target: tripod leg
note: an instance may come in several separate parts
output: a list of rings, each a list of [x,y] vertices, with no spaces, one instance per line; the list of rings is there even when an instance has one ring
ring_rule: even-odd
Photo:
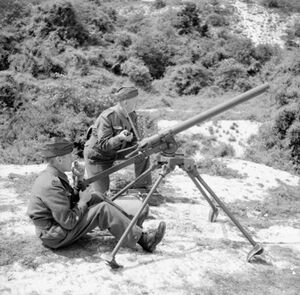
[[[168,172],[166,168],[166,164],[163,167],[163,172],[161,173],[156,181],[152,187],[146,198],[144,200],[141,207],[133,218],[125,231],[122,236],[113,250],[111,254],[107,255],[103,255],[104,260],[112,267],[110,268],[116,269],[122,266],[117,263],[115,257],[118,251],[122,245],[125,239],[129,232],[136,223],[136,222],[139,217],[139,216],[144,209],[148,202],[151,196]]]
[[[254,246],[252,250],[248,253],[247,257],[247,261],[249,262],[253,256],[263,253],[263,248],[260,244],[256,243],[250,235],[242,226],[239,222],[232,214],[229,210],[217,196],[207,184],[201,177],[199,174],[195,176],[198,180],[203,186],[210,194],[216,202],[222,209],[232,221],[238,228],[250,243]]]
[[[210,205],[211,209],[209,215],[209,221],[211,222],[215,222],[218,215],[219,210],[218,209],[212,201],[208,196],[205,191],[201,186],[197,180],[197,179],[191,172],[187,171],[188,174],[191,179],[194,183],[195,185],[201,193],[208,203]]]
[[[123,194],[125,192],[130,188],[138,181],[142,179],[152,172],[154,170],[160,167],[161,165],[157,163],[156,163],[152,165],[148,169],[136,178],[122,189],[114,195],[111,199],[113,201]]]

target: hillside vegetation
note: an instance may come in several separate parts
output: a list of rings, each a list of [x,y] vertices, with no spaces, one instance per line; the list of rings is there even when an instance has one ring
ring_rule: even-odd
[[[72,0],[68,1],[0,0],[0,128],[1,138],[0,163],[38,163],[42,160],[36,150],[39,144],[54,136],[66,136],[75,142],[79,155],[84,143],[86,131],[101,111],[114,103],[112,93],[123,84],[133,84],[140,89],[140,106],[173,107],[177,100],[196,101],[196,97],[209,100],[217,96],[227,98],[229,93],[240,93],[266,82],[270,82],[271,88],[265,100],[265,124],[258,139],[253,139],[253,147],[248,153],[249,158],[288,169],[300,170],[300,83],[299,79],[300,65],[299,46],[293,40],[299,37],[299,22],[287,31],[286,48],[281,48],[267,44],[254,45],[252,41],[235,32],[232,28],[233,17],[235,10],[230,2],[211,0],[189,2],[157,0],[153,2],[129,1]],[[297,1],[265,0],[259,2],[266,7],[286,14],[300,11]]]

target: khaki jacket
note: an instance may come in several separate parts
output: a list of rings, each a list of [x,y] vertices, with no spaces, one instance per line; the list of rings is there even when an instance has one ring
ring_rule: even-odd
[[[36,235],[43,240],[57,240],[55,241],[63,240],[66,236],[68,230],[72,230],[76,225],[87,209],[86,204],[80,207],[78,204],[79,197],[75,194],[73,189],[70,185],[66,174],[49,165],[48,165],[46,169],[40,174],[33,185],[31,197],[27,209],[27,213],[36,227]]]
[[[128,130],[134,134],[132,127],[129,120],[126,116],[121,110],[120,106],[116,104],[116,106],[109,108],[103,112],[99,116],[92,127],[91,135],[85,145],[85,154],[90,161],[94,162],[113,161],[117,159],[117,152],[122,149],[132,146],[136,143],[137,140],[135,134],[131,143],[121,142],[118,136],[122,130]],[[136,128],[137,117],[134,111],[130,114]]]

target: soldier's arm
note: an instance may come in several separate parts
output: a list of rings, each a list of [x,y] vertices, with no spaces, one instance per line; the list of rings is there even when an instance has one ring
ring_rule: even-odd
[[[70,230],[74,228],[79,220],[87,210],[87,204],[79,202],[71,209],[70,204],[70,200],[67,192],[62,185],[59,180],[52,182],[52,186],[48,193],[46,198],[47,202],[47,205],[51,211],[54,219],[60,226],[68,230]]]
[[[97,141],[96,148],[103,151],[108,152],[112,151],[113,150],[117,150],[121,146],[123,141],[122,140],[119,135],[119,134],[115,135],[111,125],[111,122],[109,118],[105,116],[100,116],[96,126],[97,128]]]

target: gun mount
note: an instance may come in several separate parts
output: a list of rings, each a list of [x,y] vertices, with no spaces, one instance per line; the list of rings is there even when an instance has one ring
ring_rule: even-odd
[[[214,107],[174,126],[147,138],[141,140],[132,152],[129,152],[125,160],[118,164],[83,181],[82,186],[84,188],[98,179],[111,174],[132,164],[142,157],[146,157],[158,153],[165,157],[163,161],[159,156],[150,168],[121,190],[114,196],[110,199],[113,201],[135,184],[139,180],[158,168],[162,168],[162,171],[145,199],[141,207],[131,221],[128,227],[110,255],[104,258],[112,268],[117,268],[121,266],[115,260],[115,256],[132,227],[134,226],[139,216],[147,204],[151,196],[164,177],[173,170],[177,166],[186,172],[208,203],[211,208],[211,212],[209,215],[209,220],[215,223],[218,213],[220,207],[237,227],[248,241],[253,245],[253,249],[249,253],[246,260],[249,261],[256,255],[263,253],[263,248],[260,244],[256,243],[247,231],[242,226],[225,205],[217,196],[198,173],[196,165],[192,159],[188,159],[181,155],[176,154],[178,146],[173,136],[207,120],[263,93],[269,88],[269,84],[263,84],[244,93],[232,99]]]

